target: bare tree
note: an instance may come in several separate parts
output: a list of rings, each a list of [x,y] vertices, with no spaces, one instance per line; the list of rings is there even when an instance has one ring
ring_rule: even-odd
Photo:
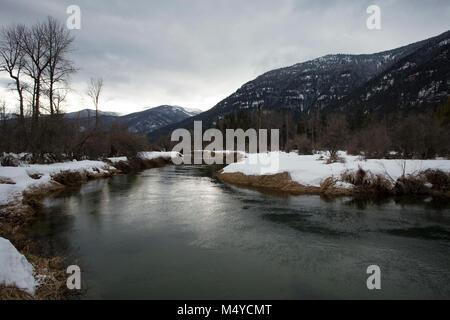
[[[6,101],[4,99],[0,99],[0,121],[2,122],[3,128],[6,128],[7,115],[6,114]]]
[[[347,122],[344,115],[338,114],[328,116],[327,123],[324,134],[322,138],[324,147],[329,151],[331,160],[336,160],[339,148],[343,147],[347,138],[348,132],[348,127]]]
[[[46,24],[47,33],[46,34],[47,50],[48,48],[47,54],[49,62],[46,72],[46,78],[45,80],[48,84],[48,89],[47,91],[50,108],[50,114],[53,115],[56,110],[55,98],[58,99],[56,96],[56,85],[59,83],[65,83],[70,75],[76,71],[75,67],[73,65],[72,61],[68,60],[67,55],[69,52],[74,39],[64,25],[57,20],[51,17],[48,17]]]
[[[37,123],[40,112],[40,103],[42,84],[42,78],[44,73],[50,62],[47,34],[49,33],[48,26],[46,23],[37,23],[27,30],[24,33],[23,41],[21,42],[22,48],[26,56],[25,70],[27,75],[34,81],[32,92],[32,115],[33,123]]]
[[[99,99],[103,86],[103,79],[101,78],[91,78],[90,81],[87,94],[91,98],[95,108],[96,113],[95,128],[98,128],[98,115]]]
[[[60,114],[63,112],[62,108],[62,104],[65,100],[69,91],[69,89],[67,88],[58,88],[53,94],[53,99],[54,111],[56,114]]]
[[[25,55],[21,45],[25,32],[25,26],[21,25],[9,27],[1,29],[0,38],[0,71],[7,72],[10,78],[13,79],[19,99],[19,120],[22,127],[24,123],[24,99],[23,92],[25,87],[25,83],[21,78],[25,63]]]

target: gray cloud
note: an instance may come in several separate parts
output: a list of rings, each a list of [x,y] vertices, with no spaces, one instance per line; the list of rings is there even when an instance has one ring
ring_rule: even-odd
[[[351,1],[297,1],[289,0],[275,1],[185,0],[171,1],[49,0],[34,1],[28,0],[0,0],[0,17],[2,24],[15,23],[31,23],[50,14],[63,21],[67,20],[66,7],[71,4],[79,5],[82,13],[82,29],[72,31],[76,37],[73,59],[81,70],[73,78],[73,91],[67,109],[72,110],[90,106],[85,96],[86,84],[90,76],[102,76],[105,80],[105,95],[102,108],[126,113],[161,104],[177,104],[188,107],[208,109],[233,92],[244,83],[266,71],[300,62],[330,53],[369,53],[393,48],[439,34],[449,29],[450,13],[450,3],[446,0],[421,1],[417,0]],[[382,10],[382,31],[369,31],[366,27],[366,8],[371,4],[378,4]],[[11,94],[3,90],[0,95]]]

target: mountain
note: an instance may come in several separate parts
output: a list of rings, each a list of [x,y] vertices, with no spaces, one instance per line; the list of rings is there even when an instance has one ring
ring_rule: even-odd
[[[200,112],[198,111],[193,111],[177,106],[162,105],[157,107],[119,117],[119,121],[128,125],[129,129],[134,132],[143,134],[145,133],[149,133],[155,130],[171,124],[176,123],[196,115]]]
[[[348,112],[352,112],[361,106],[365,112],[388,112],[401,109],[425,108],[443,103],[450,94],[450,32],[446,32],[440,36],[430,39],[416,51],[402,58],[386,70],[355,90],[338,104],[331,105],[330,108]]]
[[[201,111],[187,109],[177,106],[162,105],[157,107],[147,109],[143,111],[121,116],[118,113],[99,111],[99,122],[102,127],[109,127],[114,122],[115,122],[127,125],[130,131],[142,134],[148,134],[159,128],[184,120],[200,113]],[[95,118],[95,110],[87,109],[79,111],[65,114],[65,118],[81,121],[86,126],[94,124]]]
[[[73,119],[84,118],[95,118],[96,112],[95,110],[89,109],[84,109],[82,110],[64,114],[65,118]],[[99,116],[105,116],[118,117],[119,115],[118,113],[112,112],[106,112],[98,110]]]
[[[340,109],[351,113],[354,108],[361,107],[368,110],[389,110],[419,105],[429,106],[442,100],[450,93],[449,56],[450,30],[438,36],[395,49],[372,54],[363,54],[359,55],[341,54],[329,55],[288,67],[270,71],[245,84],[234,93],[220,102],[210,110],[176,124],[170,125],[154,132],[154,136],[167,134],[176,128],[193,128],[193,121],[200,120],[209,125],[226,114],[239,109],[250,110],[260,106],[264,109],[289,109],[293,111],[309,113],[316,110],[331,111]]]

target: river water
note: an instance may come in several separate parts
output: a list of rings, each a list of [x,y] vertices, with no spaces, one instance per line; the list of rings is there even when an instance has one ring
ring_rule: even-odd
[[[368,203],[347,198],[325,199],[318,196],[289,196],[281,194],[269,194],[227,185],[214,178],[214,168],[203,166],[169,166],[163,168],[147,170],[135,175],[129,175],[94,181],[46,200],[42,216],[29,230],[30,236],[43,244],[45,253],[68,256],[68,263],[80,265],[82,273],[82,299],[260,299],[359,298],[363,299],[450,298],[450,207],[428,199],[406,203],[389,200]],[[367,290],[366,281],[369,276],[366,272],[369,265],[378,265],[381,270],[381,290]]]

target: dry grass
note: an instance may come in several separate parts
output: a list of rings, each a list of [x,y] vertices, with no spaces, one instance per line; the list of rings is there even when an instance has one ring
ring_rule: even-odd
[[[0,300],[33,300],[33,297],[27,293],[21,290],[14,286],[8,286],[0,285]]]
[[[425,171],[420,174],[425,178],[428,183],[432,184],[432,188],[435,190],[439,190],[443,192],[447,192],[450,191],[450,173],[446,173],[440,170],[433,170],[429,169]]]
[[[355,186],[355,192],[359,193],[376,194],[381,194],[388,195],[392,193],[392,184],[390,180],[383,176],[378,174],[374,174],[370,172],[366,171],[360,167],[357,171],[345,171],[341,176],[341,180],[345,182],[349,183]]]
[[[216,177],[220,180],[231,184],[257,189],[279,192],[284,192],[297,195],[306,194],[320,194],[320,188],[312,186],[304,186],[292,180],[290,174],[286,172],[272,175],[247,175],[240,173],[224,173],[219,171]]]
[[[394,188],[394,193],[397,195],[425,195],[429,194],[429,190],[425,185],[426,181],[423,177],[419,176],[407,175],[408,176],[400,177],[396,182]]]
[[[39,275],[39,283],[36,289],[34,297],[14,286],[10,286],[0,285],[0,300],[59,300],[63,299],[67,296],[68,290],[66,286],[66,276],[62,266],[63,266],[63,260],[61,257],[43,258],[32,255],[25,252],[26,259],[34,266],[35,275]]]
[[[33,173],[35,174],[29,174],[29,177],[35,180],[39,180],[43,175],[38,173]]]
[[[344,163],[346,162],[345,158],[341,157],[340,157],[336,155],[337,156],[331,156],[326,159],[326,164],[339,163]]]
[[[77,171],[62,171],[58,173],[53,175],[52,174],[52,179],[57,182],[63,185],[68,186],[72,186],[81,184],[87,181],[86,173],[82,173]]]
[[[322,181],[322,182],[320,186],[320,194],[322,195],[331,197],[336,196],[348,196],[352,194],[354,190],[337,186],[336,183],[339,181],[333,177],[329,177]]]
[[[378,197],[397,196],[420,195],[427,195],[435,197],[450,198],[450,174],[437,170],[428,170],[415,175],[410,175],[404,176],[394,181],[380,174],[375,174],[360,168],[355,171],[346,171],[341,175],[340,179],[330,177],[322,181],[320,187],[309,186],[305,186],[293,181],[288,172],[271,175],[262,175],[254,176],[241,173],[224,173],[220,170],[217,175],[218,179],[227,183],[256,189],[269,190],[294,194],[314,194],[328,196],[364,196]],[[345,182],[355,186],[352,188],[348,188],[340,187],[337,183],[340,181]],[[432,188],[427,187],[426,183],[432,184]]]
[[[0,177],[0,184],[14,184],[16,183],[9,178],[5,177],[4,177]]]

